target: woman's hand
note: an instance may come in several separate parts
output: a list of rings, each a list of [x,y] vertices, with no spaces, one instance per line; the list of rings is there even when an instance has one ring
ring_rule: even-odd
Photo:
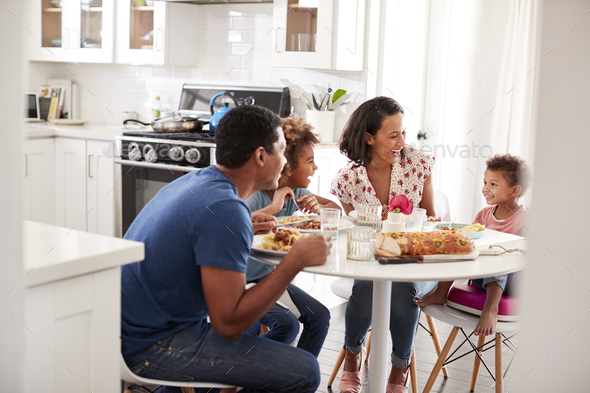
[[[316,197],[312,194],[304,194],[298,198],[296,202],[301,211],[305,213],[312,213],[319,214],[320,210],[320,205]]]
[[[271,205],[276,212],[280,211],[284,208],[285,202],[289,199],[295,199],[294,193],[291,188],[285,186],[276,190],[275,190],[273,198]]]
[[[276,232],[278,223],[275,217],[271,215],[263,213],[257,212],[252,212],[252,222],[254,233],[255,235],[262,234],[266,234],[271,231]]]

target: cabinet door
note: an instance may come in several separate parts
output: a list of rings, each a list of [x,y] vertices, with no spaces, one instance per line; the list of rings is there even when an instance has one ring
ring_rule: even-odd
[[[115,213],[114,206],[114,170],[113,143],[109,142],[89,140],[87,143],[87,199],[86,205],[88,210],[87,219],[87,231],[93,233],[111,236],[114,236],[114,217]]]
[[[276,67],[293,67],[330,69],[331,65],[333,34],[333,22],[334,0],[298,0],[294,1],[284,0],[275,0],[274,4],[273,15],[275,29],[273,41],[272,65]]]
[[[56,225],[86,231],[86,168],[86,141],[82,140],[66,138],[56,138],[56,155],[55,160],[56,182]]]
[[[65,53],[66,61],[102,63],[113,63],[114,53],[114,0],[64,0],[63,4],[69,8],[67,10],[68,14],[67,24],[70,30],[70,35],[71,39],[69,47]]]
[[[29,0],[29,14],[27,28],[30,32],[25,35],[30,60],[49,61],[64,61],[64,49],[67,48],[70,41],[69,30],[65,25],[66,15],[60,1],[56,0]]]
[[[55,225],[55,183],[54,150],[54,141],[51,137],[46,139],[28,140],[24,144],[24,166],[23,199],[23,218],[29,220],[52,225]]]
[[[155,65],[164,64],[164,33],[166,16],[167,4],[161,1],[155,1],[154,5],[148,6],[144,0],[118,0],[117,25],[117,62],[129,64],[151,64]]]

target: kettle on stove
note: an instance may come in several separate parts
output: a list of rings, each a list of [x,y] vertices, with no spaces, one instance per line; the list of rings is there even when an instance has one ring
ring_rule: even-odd
[[[212,97],[210,104],[211,115],[212,115],[210,120],[209,127],[210,132],[214,132],[218,124],[221,119],[226,113],[232,109],[229,107],[229,103],[225,102],[223,107],[219,108],[216,113],[214,110],[214,103],[218,97],[222,96],[226,96],[230,97],[233,101],[236,107],[240,105],[238,102],[230,93],[226,91],[226,92],[219,93]]]

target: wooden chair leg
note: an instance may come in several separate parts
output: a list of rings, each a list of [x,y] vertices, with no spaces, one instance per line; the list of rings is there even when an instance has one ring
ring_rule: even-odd
[[[410,367],[410,373],[411,381],[412,393],[417,393],[418,391],[417,377],[416,364],[415,350],[415,346],[414,345],[412,352]]]
[[[330,378],[328,382],[328,388],[331,388],[334,381],[338,372],[340,369],[344,360],[345,354],[345,350],[346,349],[342,348],[339,354],[335,365],[331,374]]]
[[[437,377],[441,369],[443,364],[451,349],[453,343],[460,329],[459,327],[455,326],[452,330],[444,346],[432,371],[424,389],[422,393],[429,393],[432,388]]]
[[[479,368],[480,368],[481,361],[478,355],[476,353],[475,355],[474,362],[473,366],[471,382],[470,388],[470,392],[474,392],[478,377]],[[487,336],[479,336],[477,346],[479,349],[485,343],[486,337]],[[477,351],[481,354],[482,354],[482,350],[480,350],[484,348],[482,348]]]
[[[184,393],[194,393],[194,389],[193,388],[185,387],[181,387],[181,392]]]
[[[368,341],[367,346],[367,353],[366,360],[364,361],[368,362],[370,354],[371,348],[371,340],[372,334],[371,336],[371,331],[369,331]]]
[[[437,356],[440,356],[441,350],[441,346],[436,327],[434,321],[431,316],[425,314],[426,320],[428,324],[432,339],[435,349]],[[447,378],[448,374],[447,368],[446,366],[442,368],[442,369],[444,377]]]
[[[495,372],[496,384],[495,393],[503,393],[503,381],[502,358],[502,333],[496,333],[495,338]]]

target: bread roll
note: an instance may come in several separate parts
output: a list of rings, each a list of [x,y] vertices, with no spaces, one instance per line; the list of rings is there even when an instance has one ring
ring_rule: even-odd
[[[459,232],[435,231],[436,232],[385,233],[376,235],[376,240],[375,244],[376,254],[380,254],[386,256],[413,255],[453,254],[458,255],[472,253],[475,249],[475,244],[472,239]]]

